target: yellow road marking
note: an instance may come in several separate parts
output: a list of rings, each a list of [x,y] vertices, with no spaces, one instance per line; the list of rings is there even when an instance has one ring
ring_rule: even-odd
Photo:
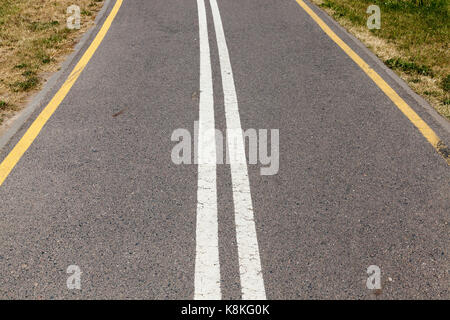
[[[428,141],[446,161],[449,166],[450,164],[450,157],[448,154],[448,149],[437,135],[427,124],[386,82],[378,73],[374,70],[356,53],[341,39],[327,25],[303,0],[296,0],[299,5],[303,8],[320,27],[358,66],[374,81],[377,85],[394,103],[401,111],[418,129]]]
[[[73,70],[65,82],[48,104],[42,111],[26,132],[24,135],[0,165],[0,186],[1,186],[15,166],[36,138],[44,126],[62,102],[88,63],[104,38],[110,27],[122,4],[123,0],[117,0],[112,10],[95,38],[89,47]]]

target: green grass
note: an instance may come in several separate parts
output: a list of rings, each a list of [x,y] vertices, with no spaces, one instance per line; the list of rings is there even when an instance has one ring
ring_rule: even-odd
[[[374,4],[379,6],[381,10],[381,18],[382,26],[380,30],[375,29],[371,32],[382,38],[393,41],[400,47],[406,50],[412,62],[421,65],[426,65],[430,66],[435,63],[439,64],[447,62],[441,52],[448,49],[448,44],[450,37],[450,0],[425,0],[421,1],[417,0],[325,0],[322,6],[331,8],[336,12],[335,16],[343,16],[354,24],[360,26],[365,27],[368,15],[366,12],[368,6]],[[433,52],[429,49],[422,53],[419,48],[423,45],[429,46],[437,43],[441,49]]]
[[[26,104],[31,94],[40,89],[42,84],[49,75],[59,69],[59,64],[66,55],[71,52],[78,36],[92,26],[96,14],[101,7],[102,0],[0,0],[0,54],[2,62],[0,64],[0,123]],[[67,7],[76,3],[83,11],[80,30],[70,30],[66,27],[67,13]]]
[[[391,68],[407,81],[416,92],[428,98],[428,100],[438,112],[450,120],[450,110],[448,102],[450,98],[450,0],[310,0],[323,8],[336,20],[344,25],[349,31],[354,33],[364,42],[374,44],[369,47]],[[366,24],[369,16],[366,12],[369,5],[379,5],[381,12],[381,28],[369,30]],[[375,41],[378,37],[381,41]]]
[[[10,16],[11,16],[17,13],[21,9],[16,5],[15,5],[13,0],[3,0],[0,4],[0,26],[6,24],[8,21]]]

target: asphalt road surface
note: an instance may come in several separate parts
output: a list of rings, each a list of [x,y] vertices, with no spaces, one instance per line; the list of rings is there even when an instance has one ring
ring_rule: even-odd
[[[446,160],[385,92],[325,31],[296,0],[151,0],[119,1],[111,1],[89,40],[53,89],[49,90],[43,103],[1,151],[0,162],[8,156],[65,81],[108,17],[114,18],[104,38],[67,94],[0,186],[0,299],[354,299],[449,298],[449,250],[450,172]],[[447,146],[450,142],[450,133],[372,56],[316,7],[301,0],[402,98]],[[192,134],[192,163],[175,164],[172,150],[179,145],[174,131]],[[242,143],[242,130],[258,133],[259,151],[273,150],[270,164],[259,154],[257,163],[244,164],[254,150]],[[229,160],[223,164],[218,156],[228,143],[214,143],[214,127],[228,137]],[[379,266],[381,290],[367,288],[368,267]],[[260,129],[268,129],[268,143],[263,141]]]

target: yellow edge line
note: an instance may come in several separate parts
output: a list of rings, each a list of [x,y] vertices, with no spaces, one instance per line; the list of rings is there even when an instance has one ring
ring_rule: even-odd
[[[0,165],[0,186],[1,186],[15,166],[36,138],[44,126],[59,106],[66,96],[92,57],[107,33],[112,23],[122,4],[123,0],[117,0],[115,5],[102,27],[93,41],[65,82],[48,104],[42,111],[26,132],[24,135]]]
[[[303,8],[320,27],[358,66],[374,81],[377,85],[394,103],[407,118],[413,123],[432,146],[436,149],[438,153],[442,155],[447,162],[450,166],[450,159],[444,150],[448,150],[448,149],[437,135],[427,124],[383,79],[376,71],[369,67],[369,65],[329,28],[327,24],[302,0],[296,0],[299,5]]]

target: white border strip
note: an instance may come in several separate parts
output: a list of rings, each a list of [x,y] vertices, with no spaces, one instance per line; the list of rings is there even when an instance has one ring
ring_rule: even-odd
[[[197,0],[199,20],[200,66],[199,122],[198,141],[198,181],[197,204],[196,249],[195,272],[195,290],[194,299],[199,300],[221,300],[218,237],[217,198],[216,154],[214,104],[211,62],[205,5],[204,0]]]
[[[234,80],[227,46],[220,14],[216,0],[210,0],[214,23],[218,47],[225,106],[225,113],[227,129],[227,137],[231,171],[235,216],[236,232],[238,251],[242,295],[242,299],[247,300],[265,300],[266,297],[259,252],[251,195],[243,137]]]

